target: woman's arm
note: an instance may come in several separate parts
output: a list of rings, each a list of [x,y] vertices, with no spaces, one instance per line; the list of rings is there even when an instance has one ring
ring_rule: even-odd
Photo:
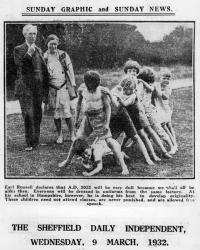
[[[49,87],[53,88],[57,90],[60,90],[61,87],[65,85],[62,85],[59,87],[51,83],[49,83]]]
[[[69,73],[70,81],[72,86],[76,86],[75,79],[74,71],[72,63],[70,58],[68,54],[65,52],[66,54],[66,63]]]

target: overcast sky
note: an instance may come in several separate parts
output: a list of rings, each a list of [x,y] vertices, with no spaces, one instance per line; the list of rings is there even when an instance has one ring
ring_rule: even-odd
[[[154,41],[158,41],[162,40],[163,36],[170,33],[174,28],[181,25],[185,27],[193,27],[193,23],[154,23],[156,22],[140,23],[135,22],[131,24],[138,26],[137,27],[138,31],[139,31],[142,33],[146,40]]]

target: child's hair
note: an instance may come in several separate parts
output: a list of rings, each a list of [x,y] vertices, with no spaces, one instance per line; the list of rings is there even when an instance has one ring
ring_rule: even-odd
[[[131,78],[129,77],[125,77],[121,82],[120,84],[123,89],[126,88],[130,87],[131,86],[133,82]]]
[[[92,83],[92,89],[95,90],[96,90],[100,83],[100,74],[96,71],[87,71],[84,76],[84,81],[87,87],[88,87],[89,84]]]
[[[140,71],[140,72],[138,76],[138,78],[144,81],[149,84],[153,83],[155,80],[155,71],[154,73],[153,69],[146,67],[144,68]]]
[[[123,93],[125,93],[125,95],[130,95],[134,93],[132,92],[134,92],[136,88],[136,84],[133,80],[132,78],[128,77],[127,77],[123,79],[120,84],[123,89]]]
[[[166,79],[170,80],[172,75],[171,76],[171,71],[169,69],[165,69],[162,73],[162,75],[161,73],[162,78],[166,78]]]
[[[127,61],[126,62],[124,66],[124,72],[127,73],[127,70],[130,69],[136,69],[137,70],[137,74],[138,74],[140,70],[140,66],[137,61],[132,61],[134,60],[130,59]]]

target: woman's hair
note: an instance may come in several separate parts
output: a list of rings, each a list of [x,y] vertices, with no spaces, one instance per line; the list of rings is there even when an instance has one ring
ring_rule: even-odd
[[[155,80],[155,73],[153,69],[145,67],[146,68],[143,68],[140,72],[138,76],[138,79],[140,79],[144,81],[149,84],[153,83]]]
[[[54,34],[50,34],[47,38],[45,43],[47,47],[48,45],[48,43],[53,40],[56,40],[58,43],[59,45],[59,38]]]
[[[91,87],[93,88],[91,89],[96,90],[100,83],[100,74],[96,71],[87,71],[84,76],[84,81],[86,85],[87,88],[90,83],[91,85],[92,83],[92,86],[90,85],[90,89]]]
[[[138,74],[140,70],[140,66],[137,61],[134,61],[130,59],[127,61],[126,62],[124,66],[124,72],[127,73],[127,70],[130,69],[136,69],[137,70],[137,74]]]

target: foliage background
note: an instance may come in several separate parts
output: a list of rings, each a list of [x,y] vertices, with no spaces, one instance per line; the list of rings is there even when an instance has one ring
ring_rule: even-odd
[[[104,69],[117,68],[121,67],[128,58],[131,58],[138,61],[141,65],[162,66],[168,66],[178,64],[192,66],[192,55],[193,33],[193,29],[182,26],[181,25],[175,28],[169,35],[165,35],[161,41],[157,42],[151,42],[145,39],[143,35],[137,30],[137,26],[135,25],[116,23],[79,23],[74,23],[39,24],[37,24],[38,30],[37,44],[44,52],[46,49],[45,40],[49,34],[56,34],[60,39],[60,49],[66,50],[72,59],[74,68],[76,73],[80,72],[87,69]],[[6,24],[6,83],[7,87],[13,89],[16,76],[16,69],[13,58],[13,51],[14,47],[24,42],[24,38],[22,34],[22,29],[25,24]]]

